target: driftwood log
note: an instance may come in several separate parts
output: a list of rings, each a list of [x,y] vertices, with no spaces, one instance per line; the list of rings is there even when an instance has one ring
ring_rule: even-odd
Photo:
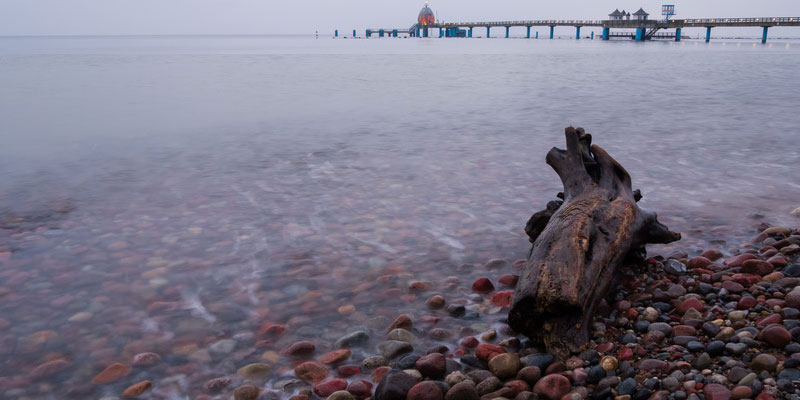
[[[609,289],[619,267],[627,257],[645,257],[644,245],[648,243],[668,243],[680,239],[680,234],[671,231],[657,220],[656,215],[642,210],[636,205],[641,196],[640,192],[632,190],[630,175],[618,162],[599,146],[591,144],[591,136],[581,128],[568,127],[565,131],[567,150],[552,148],[546,156],[546,161],[558,174],[565,190],[557,196],[561,199],[549,202],[545,210],[535,213],[528,222],[525,230],[533,244],[527,263],[518,283],[508,320],[511,327],[556,354],[563,355],[581,350],[589,340],[589,329],[596,306]]]

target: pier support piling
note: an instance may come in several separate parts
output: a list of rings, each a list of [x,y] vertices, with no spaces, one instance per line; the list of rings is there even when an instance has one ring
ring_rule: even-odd
[[[580,39],[580,28],[581,28],[580,26],[576,26],[576,39]]]
[[[379,37],[382,37],[380,38],[384,37],[384,33],[385,33],[383,29],[380,29],[379,32]]]
[[[504,27],[506,28],[505,34],[505,38],[509,38],[509,34],[510,28],[509,26]]]
[[[529,26],[525,27],[527,28],[526,37],[527,38],[529,39],[531,36],[531,27]]]
[[[443,37],[443,30],[440,26],[439,31],[439,36],[440,38]]]
[[[640,28],[637,28],[635,38],[636,41],[643,41],[644,39],[644,28]]]
[[[357,32],[354,28],[352,36],[354,39],[357,35]]]
[[[371,34],[372,33],[370,29],[367,29],[365,32],[365,36],[368,38],[370,38]]]
[[[486,27],[487,33],[487,38],[491,37],[490,36],[490,27],[488,26]]]
[[[707,28],[705,42],[710,42],[711,32],[712,27],[708,26]]]
[[[681,28],[676,28],[675,42],[676,41],[681,41]]]
[[[539,37],[538,32],[539,31],[536,31],[535,34],[535,38],[538,39],[538,35]]]
[[[761,43],[766,43],[767,39],[768,31],[768,26],[764,26],[763,28],[762,39]]]
[[[550,26],[550,34],[549,38],[552,39],[553,39],[554,35],[554,30],[555,26]]]
[[[609,34],[610,28],[608,27],[604,27],[602,33],[602,39],[605,40],[609,40]]]
[[[338,29],[336,30],[335,31],[335,37],[338,37],[338,31],[339,33]]]
[[[469,27],[468,33],[468,37],[471,38],[473,37],[473,27]]]
[[[393,29],[392,34],[392,36],[396,38],[397,36],[398,38],[398,31],[397,29]]]

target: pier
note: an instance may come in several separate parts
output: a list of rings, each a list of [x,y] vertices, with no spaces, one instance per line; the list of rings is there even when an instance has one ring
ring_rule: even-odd
[[[682,30],[686,28],[705,28],[705,41],[710,42],[712,28],[733,27],[763,27],[761,42],[766,44],[769,27],[800,26],[800,17],[716,18],[692,19],[669,19],[669,16],[674,14],[674,6],[665,5],[664,13],[670,12],[664,20],[647,19],[648,14],[642,9],[633,14],[617,11],[610,14],[608,20],[556,20],[552,19],[504,21],[444,22],[436,21],[427,3],[419,15],[417,23],[406,29],[366,29],[366,38],[375,35],[379,37],[390,36],[431,37],[431,30],[436,37],[473,37],[474,28],[486,28],[486,38],[492,37],[492,28],[504,28],[504,37],[509,39],[511,27],[526,27],[526,38],[531,38],[531,27],[549,27],[549,39],[554,39],[555,27],[571,27],[575,29],[575,39],[581,39],[580,31],[582,27],[602,27],[602,40],[614,38],[630,38],[637,41],[643,41],[657,39],[671,39],[679,42],[682,37]],[[611,32],[611,29],[630,30],[630,32]],[[630,20],[632,14],[635,18]]]

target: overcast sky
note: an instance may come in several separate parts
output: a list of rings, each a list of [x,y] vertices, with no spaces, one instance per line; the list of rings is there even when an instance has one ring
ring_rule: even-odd
[[[324,34],[339,29],[343,31],[362,30],[367,27],[406,28],[415,22],[416,16],[425,2],[413,0],[111,0],[0,0],[0,35],[187,34],[295,34],[312,33],[317,30]],[[449,21],[504,20],[513,19],[602,19],[615,8],[625,9],[632,12],[642,7],[656,18],[660,18],[660,5],[669,1],[632,0],[431,0],[430,5],[440,20]],[[676,5],[677,18],[785,16],[800,16],[800,0],[679,0],[670,2]]]

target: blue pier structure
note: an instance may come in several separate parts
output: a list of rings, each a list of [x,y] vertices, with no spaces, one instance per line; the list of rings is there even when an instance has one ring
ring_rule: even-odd
[[[597,20],[557,20],[551,19],[504,21],[446,22],[437,21],[427,3],[418,16],[417,23],[406,29],[366,29],[366,36],[370,38],[373,33],[377,33],[379,37],[404,35],[415,37],[429,37],[429,29],[439,28],[439,37],[451,38],[456,37],[473,37],[473,29],[477,27],[486,27],[486,38],[491,38],[491,27],[505,27],[505,37],[510,38],[510,27],[526,27],[525,38],[531,38],[531,27],[544,26],[549,27],[549,38],[554,39],[554,31],[557,26],[568,26],[576,28],[575,38],[580,39],[581,27],[602,27],[602,39],[623,38],[639,41],[645,41],[657,39],[670,39],[681,41],[683,28],[706,28],[705,42],[710,42],[712,27],[762,27],[761,43],[767,43],[768,29],[775,26],[788,27],[800,27],[800,17],[725,18],[685,19],[670,19],[674,14],[674,5],[664,5],[661,12],[666,18],[659,20],[648,19],[649,14],[640,8],[635,14],[617,10],[609,15],[609,19]],[[594,39],[594,30],[589,36]],[[355,29],[352,37],[356,37]],[[338,29],[334,35],[338,36]]]

